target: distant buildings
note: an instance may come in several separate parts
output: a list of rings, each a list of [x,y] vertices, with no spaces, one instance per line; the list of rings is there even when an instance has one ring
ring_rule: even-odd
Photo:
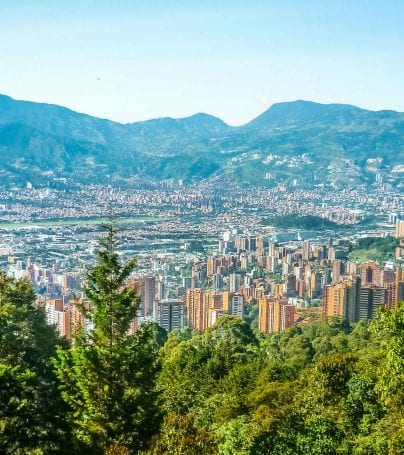
[[[172,300],[166,300],[156,301],[154,307],[154,320],[163,328],[169,332],[173,330],[182,328],[185,324],[185,306],[183,301],[176,299]]]
[[[296,320],[296,308],[322,305],[323,317],[336,317],[352,322],[373,318],[379,307],[393,308],[399,300],[404,300],[403,239],[390,261],[383,266],[373,261],[357,264],[349,261],[350,247],[355,237],[331,240],[326,238],[299,241],[288,240],[276,245],[272,231],[265,231],[254,234],[248,230],[227,228],[219,242],[219,249],[212,247],[212,254],[206,257],[201,254],[164,252],[159,254],[151,253],[140,255],[141,267],[132,278],[139,292],[140,305],[137,317],[132,321],[129,333],[135,333],[144,322],[154,321],[169,332],[186,326],[196,330],[205,330],[223,316],[232,315],[244,318],[248,315],[253,314],[259,330],[264,333],[276,333],[293,325]],[[84,320],[75,303],[75,293],[81,299],[80,282],[81,274],[68,266],[62,253],[57,261],[41,266],[32,261],[10,255],[9,248],[3,247],[3,255],[7,258],[8,272],[17,278],[26,276],[34,286],[39,295],[49,323],[55,325],[61,335],[70,338],[74,326],[83,326],[91,331],[91,321]],[[216,236],[210,245],[218,245]]]
[[[55,326],[59,334],[69,340],[71,339],[75,330],[82,329],[87,332],[93,329],[93,322],[85,317],[79,307],[81,305],[88,309],[90,308],[90,302],[81,299],[75,300],[76,299],[71,300],[63,298],[57,299],[43,299],[39,298],[37,301],[38,306],[42,307],[45,312],[47,323]]]
[[[359,308],[359,320],[367,320],[372,319],[376,314],[377,309],[385,305],[386,289],[379,286],[369,285],[371,286],[365,286],[360,289]]]
[[[245,313],[245,298],[243,294],[226,291],[222,292],[212,291],[204,291],[200,289],[188,289],[186,295],[186,323],[190,328],[198,330],[203,330],[213,325],[219,317],[226,315],[231,315],[243,317]]]
[[[139,287],[139,291],[141,302],[140,311],[142,316],[147,318],[152,316],[153,312],[153,305],[156,295],[156,281],[154,276],[146,276],[139,279],[138,283]]]
[[[368,320],[374,317],[378,308],[384,306],[388,308],[392,308],[396,305],[397,301],[404,299],[404,272],[399,267],[395,273],[391,270],[385,270],[381,275],[379,265],[373,262],[369,262],[362,265],[360,269],[360,276],[356,275],[341,277],[338,283],[325,286],[323,298],[323,313],[325,317],[337,317],[352,322],[357,322],[361,320]]]
[[[355,322],[359,320],[359,310],[360,288],[360,278],[356,277],[346,277],[339,282],[340,283],[325,286],[324,290],[323,305],[324,317],[336,317],[344,319],[350,322]]]
[[[372,261],[364,262],[360,267],[360,274],[362,286],[372,286],[370,285],[379,286],[381,283],[381,271],[379,266],[376,262]]]
[[[287,301],[275,299],[275,298],[264,297],[259,300],[259,331],[263,333],[277,333],[290,327],[295,323],[295,313],[296,309],[294,305],[289,305]]]
[[[404,216],[403,218],[402,216],[397,218],[395,228],[395,237],[398,238],[404,238]]]

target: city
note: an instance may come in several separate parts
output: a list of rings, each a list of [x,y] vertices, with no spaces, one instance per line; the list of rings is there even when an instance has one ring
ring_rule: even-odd
[[[250,0],[193,1],[61,0],[21,1],[1,0],[0,13],[0,455],[404,455],[404,1]]]
[[[339,317],[350,322],[371,319],[382,304],[392,309],[403,296],[403,245],[398,243],[396,248],[390,247],[395,254],[382,263],[371,257],[362,263],[348,259],[354,244],[364,237],[390,239],[402,237],[403,199],[396,193],[381,193],[375,196],[352,192],[345,194],[315,190],[292,193],[280,190],[207,191],[202,188],[161,190],[122,190],[91,188],[65,194],[48,190],[35,190],[31,187],[2,192],[3,202],[10,196],[21,203],[3,204],[4,218],[11,224],[3,223],[0,233],[0,258],[13,278],[29,277],[38,294],[38,304],[45,308],[48,322],[57,326],[61,335],[71,339],[72,322],[80,318],[75,304],[82,298],[80,283],[96,252],[98,239],[102,234],[101,220],[108,224],[108,214],[115,213],[120,231],[120,252],[125,258],[137,256],[138,266],[133,279],[139,290],[142,302],[139,314],[132,326],[132,330],[147,321],[155,321],[168,331],[186,326],[200,331],[212,326],[219,317],[228,314],[244,318],[263,333],[278,332],[298,323],[305,324],[313,317],[313,311],[306,312],[306,307],[315,309],[314,317]],[[270,207],[272,216],[290,211],[304,215],[317,215],[336,223],[332,230],[280,229],[266,224],[266,216]],[[45,218],[50,212],[40,208],[45,198],[60,206],[59,221]],[[12,224],[15,219],[21,220],[27,216],[25,226]],[[370,218],[380,221],[366,224],[362,221]],[[66,204],[59,204],[64,196]],[[345,207],[349,197],[350,208]]]

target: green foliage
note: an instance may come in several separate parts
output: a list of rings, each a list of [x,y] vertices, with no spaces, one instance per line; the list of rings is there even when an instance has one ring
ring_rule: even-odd
[[[56,335],[54,328],[46,324],[44,311],[35,307],[35,296],[31,285],[25,280],[15,281],[0,272],[0,453],[9,454],[19,454],[32,452],[36,450],[40,453],[69,453],[68,425],[64,421],[64,415],[67,410],[60,396],[57,386],[56,377],[53,372],[51,358],[56,352],[56,344],[63,350],[61,342]]]
[[[371,330],[377,335],[381,337],[381,342],[386,352],[386,354],[380,367],[380,373],[383,380],[380,384],[382,395],[388,403],[397,399],[404,402],[404,342],[404,302],[399,302],[395,311],[390,311],[384,308],[379,311],[376,318],[371,324]]]
[[[381,263],[394,259],[395,255],[395,250],[399,243],[398,239],[391,237],[386,237],[382,238],[378,237],[367,237],[358,240],[350,254],[350,261],[361,263],[371,260]]]
[[[166,417],[163,424],[159,437],[153,441],[151,449],[146,453],[154,455],[198,455],[202,454],[211,455],[216,455],[216,445],[214,435],[208,431],[197,426],[193,415],[189,414],[183,415],[175,413],[169,413]]]
[[[237,318],[221,318],[213,328],[185,339],[175,335],[162,349],[163,368],[158,381],[167,415],[162,431],[153,443],[164,453],[170,453],[167,445],[170,440],[172,453],[207,453],[230,454],[291,454],[295,455],[352,454],[401,454],[403,438],[402,423],[403,339],[402,326],[404,307],[399,305],[395,311],[381,310],[373,323],[361,322],[351,326],[341,321],[315,322],[303,327],[294,327],[279,334],[254,337]],[[174,441],[173,435],[177,432],[179,436],[178,446]]]
[[[322,176],[322,181],[332,183],[334,188],[374,184],[374,174],[367,169],[366,160],[370,158],[380,158],[394,185],[400,181],[390,170],[403,162],[402,135],[404,119],[402,114],[389,111],[373,112],[345,105],[323,105],[302,101],[277,104],[253,121],[241,127],[232,127],[209,115],[199,114],[183,119],[164,118],[125,125],[73,112],[62,107],[17,101],[0,95],[0,164],[9,174],[1,178],[21,182],[32,181],[35,185],[46,184],[50,178],[42,173],[51,169],[57,178],[68,176],[78,182],[98,182],[130,178],[135,175],[145,180],[182,179],[189,181],[216,176],[262,187],[270,187],[280,182],[292,182],[296,179],[301,185],[312,188],[314,175]],[[292,167],[284,162],[292,157],[297,157],[297,165]],[[280,157],[269,162],[265,159],[270,155]],[[16,160],[25,166],[12,166]],[[268,172],[272,175],[271,181],[265,178]]]
[[[128,279],[135,266],[135,260],[122,264],[116,251],[116,235],[114,227],[110,226],[101,245],[96,264],[89,272],[84,290],[86,295],[90,300],[90,306],[82,306],[83,315],[94,322],[94,328],[89,334],[79,331],[75,336],[74,343],[70,350],[66,351],[59,350],[55,363],[63,397],[71,409],[69,417],[78,445],[87,453],[102,453],[110,447],[123,447],[132,452],[145,448],[156,431],[160,422],[160,414],[158,404],[158,394],[155,388],[155,379],[160,366],[158,351],[162,340],[159,332],[154,324],[144,325],[133,335],[128,335],[129,326],[138,311],[139,301],[136,289],[128,283]]]
[[[282,229],[287,229],[292,228],[308,230],[312,229],[316,230],[327,229],[341,229],[345,227],[337,224],[327,219],[321,217],[309,215],[301,216],[297,214],[288,214],[265,219],[263,220],[263,224],[273,226]]]
[[[218,449],[218,453],[224,455],[246,455],[250,453],[251,445],[250,430],[247,416],[243,415],[230,420],[220,427],[218,431],[218,438],[219,442]]]

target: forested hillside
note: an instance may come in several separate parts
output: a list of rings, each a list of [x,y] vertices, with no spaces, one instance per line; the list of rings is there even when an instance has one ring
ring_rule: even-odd
[[[15,100],[9,97],[0,95],[0,182],[14,182],[23,183],[28,180],[39,186],[59,182],[62,177],[72,183],[109,182],[123,184],[130,182],[133,177],[141,178],[143,182],[170,179],[182,179],[187,183],[219,176],[243,184],[272,187],[276,181],[310,187],[318,180],[339,188],[373,185],[377,174],[394,187],[402,182],[404,114],[392,111],[375,112],[344,104],[321,104],[305,101],[299,101],[276,104],[248,124],[240,127],[231,127],[218,118],[201,113],[183,119],[163,118],[128,124],[123,124],[78,113],[59,106]]]

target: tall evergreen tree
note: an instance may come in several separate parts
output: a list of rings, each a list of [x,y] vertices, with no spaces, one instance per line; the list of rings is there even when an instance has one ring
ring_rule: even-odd
[[[64,420],[67,407],[61,398],[53,368],[51,359],[56,353],[56,345],[61,343],[56,334],[54,327],[47,325],[44,311],[36,307],[34,291],[27,280],[13,280],[0,271],[0,454],[39,453],[56,453],[69,452],[67,425]]]
[[[128,332],[131,322],[136,316],[140,301],[136,288],[128,280],[137,263],[134,259],[127,262],[122,262],[117,252],[117,234],[114,226],[107,226],[106,236],[101,242],[95,266],[88,272],[84,292],[89,301],[89,305],[82,305],[81,310],[85,318],[91,319],[95,327],[87,334],[82,328],[75,335],[71,351],[59,351],[55,362],[63,397],[72,409],[70,416],[75,436],[85,453],[100,453],[127,450],[132,454],[146,447],[151,437],[159,427],[160,415],[157,393],[155,387],[155,379],[160,367],[158,333],[157,328],[152,324],[144,325],[132,336]]]

